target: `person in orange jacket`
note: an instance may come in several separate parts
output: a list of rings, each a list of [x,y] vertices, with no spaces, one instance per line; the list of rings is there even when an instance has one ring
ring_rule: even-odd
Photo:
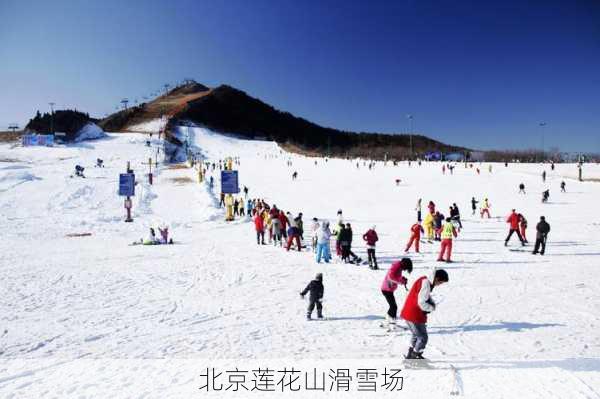
[[[423,228],[418,221],[416,223],[411,226],[411,236],[405,250],[406,253],[408,253],[414,241],[415,248],[415,252],[419,254],[419,245],[420,241],[421,233],[425,233]]]

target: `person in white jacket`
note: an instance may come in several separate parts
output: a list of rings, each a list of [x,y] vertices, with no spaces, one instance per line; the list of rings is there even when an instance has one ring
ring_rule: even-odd
[[[312,249],[316,254],[317,249],[318,231],[320,227],[320,225],[317,218],[316,217],[312,219],[311,229],[312,239]]]
[[[323,256],[325,263],[329,263],[331,256],[329,243],[331,235],[331,232],[329,228],[329,221],[323,221],[322,225],[317,231],[317,247],[316,260],[319,264]]]

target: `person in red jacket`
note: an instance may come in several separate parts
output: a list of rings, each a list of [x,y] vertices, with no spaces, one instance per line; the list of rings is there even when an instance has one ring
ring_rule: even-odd
[[[414,241],[415,248],[415,252],[419,254],[419,245],[420,241],[421,233],[425,233],[423,228],[418,221],[416,223],[412,225],[411,230],[411,236],[404,253],[408,253],[410,248]]]
[[[263,213],[258,211],[254,217],[254,221],[257,239],[257,244],[260,245],[265,245],[264,236],[264,224]]]
[[[516,233],[523,247],[524,245],[525,247],[525,243],[523,238],[519,230],[519,224],[520,220],[519,216],[516,212],[514,208],[511,213],[507,218],[506,222],[509,223],[510,227],[509,233],[505,240],[505,244],[503,245],[507,246],[509,240],[513,234],[514,233]]]
[[[384,279],[381,286],[381,291],[389,306],[386,316],[386,321],[387,319],[389,329],[393,329],[396,326],[397,310],[398,309],[394,295],[395,290],[396,290],[400,284],[406,287],[407,281],[406,277],[402,276],[402,271],[412,272],[413,267],[411,259],[407,258],[404,258],[399,261],[393,262]]]
[[[415,281],[408,294],[401,312],[401,317],[405,320],[412,335],[411,343],[405,359],[424,359],[422,354],[428,342],[427,325],[427,315],[436,309],[436,305],[431,296],[431,292],[434,288],[443,284],[449,281],[447,271],[440,269],[435,271],[432,282],[425,275]]]
[[[279,210],[279,218],[281,226],[282,236],[287,239],[287,229],[288,219],[283,210]]]
[[[372,228],[367,231],[363,236],[363,240],[366,241],[367,251],[368,256],[369,268],[376,270],[378,269],[377,261],[375,253],[376,243],[378,240],[378,236],[375,230],[376,226],[372,226]]]
[[[518,213],[519,218],[519,222],[520,232],[524,242],[525,242],[527,245],[528,241],[526,237],[527,221],[523,214]]]

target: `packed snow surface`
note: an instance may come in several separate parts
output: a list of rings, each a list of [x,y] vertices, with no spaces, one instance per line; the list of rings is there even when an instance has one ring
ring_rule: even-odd
[[[127,130],[131,132],[156,133],[158,133],[164,130],[165,126],[168,121],[169,120],[165,117],[161,118],[158,118],[150,120],[146,122],[130,126]]]
[[[441,163],[385,165],[379,161],[371,171],[360,161],[312,158],[287,153],[271,142],[243,140],[219,135],[201,128],[185,128],[190,141],[211,163],[227,156],[238,156],[240,184],[250,188],[250,195],[293,213],[303,212],[306,232],[313,217],[335,221],[338,208],[354,230],[353,250],[366,259],[362,233],[375,224],[380,238],[377,249],[381,270],[347,264],[316,264],[311,251],[285,251],[278,247],[257,245],[253,224],[244,219],[226,224],[218,204],[219,170],[209,172],[215,179],[215,191],[199,181],[195,169],[159,165],[152,187],[147,183],[148,159],[163,159],[158,140],[146,147],[146,135],[117,133],[93,142],[46,148],[0,145],[0,319],[0,396],[8,398],[83,397],[224,397],[224,392],[207,394],[200,391],[200,374],[206,367],[275,368],[284,365],[302,368],[390,367],[403,368],[403,392],[340,392],[337,397],[448,397],[451,393],[474,398],[528,397],[597,398],[600,393],[600,286],[598,275],[600,224],[597,214],[600,183],[574,181],[576,165],[558,163],[554,171],[540,164],[494,164],[490,174],[487,163],[470,168],[458,163],[453,173],[442,174]],[[403,363],[409,337],[406,332],[387,333],[378,326],[388,308],[379,288],[390,263],[403,257],[418,198],[434,201],[444,214],[453,202],[460,207],[464,226],[454,244],[452,265],[435,263],[440,244],[422,244],[422,254],[409,253],[415,267],[408,284],[438,266],[447,269],[451,282],[432,291],[439,305],[429,318],[429,342],[425,354],[431,361],[431,369],[415,369]],[[546,256],[531,255],[531,244],[522,251],[514,236],[507,249],[503,244],[507,231],[506,216],[514,207],[529,219],[528,240],[533,243],[538,218],[544,214],[551,227]],[[306,304],[298,294],[318,271],[324,273],[326,321],[305,321]],[[119,177],[129,160],[138,178],[133,205],[134,223],[124,223],[123,198],[117,195]],[[146,237],[150,226],[168,225],[176,244],[161,246],[129,245]],[[470,198],[489,199],[492,205],[490,220],[471,215]],[[229,398],[263,397],[259,392],[226,392]],[[290,397],[329,397],[334,393],[296,392]],[[584,165],[584,176],[600,176],[598,165]],[[84,178],[72,177],[76,163],[85,167]],[[541,204],[541,192],[550,188],[550,202]],[[406,292],[401,288],[395,293],[400,308]],[[527,195],[517,193],[520,182],[525,183]],[[560,194],[559,185],[564,178],[568,192]],[[104,159],[105,168],[94,167],[97,158]],[[540,177],[544,169],[549,174],[545,184]]]
[[[93,123],[87,123],[83,128],[79,130],[76,135],[75,142],[80,142],[90,140],[94,140],[106,137],[106,134],[100,127]]]

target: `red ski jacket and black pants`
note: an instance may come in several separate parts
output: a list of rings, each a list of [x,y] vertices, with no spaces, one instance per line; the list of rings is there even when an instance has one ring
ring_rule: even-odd
[[[430,295],[433,285],[426,276],[422,276],[414,282],[406,298],[404,306],[401,312],[401,316],[406,322],[412,334],[411,341],[411,347],[415,353],[422,353],[426,346],[428,341],[427,326],[426,328],[427,318],[427,314],[435,310],[435,304]]]

